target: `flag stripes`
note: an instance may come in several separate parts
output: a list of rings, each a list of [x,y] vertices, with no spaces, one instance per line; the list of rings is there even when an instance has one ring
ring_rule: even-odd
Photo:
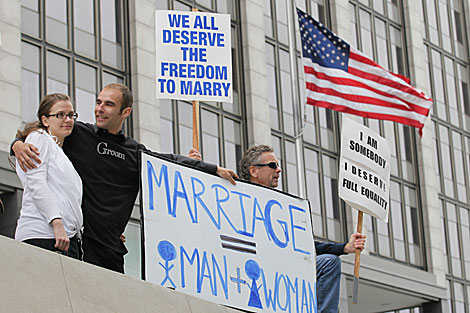
[[[420,134],[432,106],[432,100],[424,94],[409,84],[409,80],[401,75],[392,73],[388,71],[352,47],[305,13],[297,9],[303,49],[303,61],[306,84],[306,91],[307,103],[312,105],[370,118],[394,121],[420,129]]]

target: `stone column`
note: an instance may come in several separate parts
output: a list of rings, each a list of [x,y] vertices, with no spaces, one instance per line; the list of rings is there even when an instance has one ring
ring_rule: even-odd
[[[439,182],[436,177],[435,146],[433,139],[431,118],[429,117],[423,129],[423,134],[422,138],[417,138],[418,165],[420,180],[421,204],[422,204],[425,247],[427,264],[428,270],[436,275],[437,283],[441,288],[446,288],[445,271],[445,264],[446,260],[442,249],[442,231],[441,226],[440,211],[437,186]],[[408,58],[410,71],[411,83],[419,89],[430,95],[430,89],[428,91],[426,65],[423,56],[426,52],[423,42],[425,35],[423,32],[424,28],[424,19],[422,12],[421,1],[404,1],[405,29],[406,33]]]
[[[21,17],[21,6],[20,1],[10,0],[2,0],[0,3],[0,32],[1,36],[0,55],[0,90],[2,95],[0,105],[0,123],[1,127],[0,136],[0,150],[9,151],[9,146],[18,128],[21,127]]]
[[[133,113],[134,131],[134,138],[140,142],[146,145],[149,149],[158,151],[160,147],[160,113],[159,102],[155,97],[156,64],[155,59],[155,8],[154,1],[144,0],[131,0],[129,4],[130,55],[131,73],[131,85],[134,97]]]
[[[248,147],[254,145],[271,143],[271,134],[270,119],[268,97],[266,63],[265,40],[263,8],[264,1],[260,0],[240,0],[242,40],[243,60],[243,73],[245,85],[246,113],[248,140]]]

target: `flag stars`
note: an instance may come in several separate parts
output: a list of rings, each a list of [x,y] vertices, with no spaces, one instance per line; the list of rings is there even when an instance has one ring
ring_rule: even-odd
[[[309,58],[315,63],[317,63],[328,68],[336,68],[344,70],[347,70],[349,45],[336,36],[334,33],[327,29],[320,23],[309,17],[304,19],[303,12],[300,16],[299,27],[302,35],[301,37],[304,57]]]

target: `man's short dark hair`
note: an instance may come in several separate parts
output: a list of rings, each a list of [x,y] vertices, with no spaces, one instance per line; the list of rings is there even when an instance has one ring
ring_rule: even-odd
[[[274,149],[268,145],[256,145],[258,146],[253,146],[246,150],[240,162],[240,178],[249,181],[251,177],[250,172],[250,167],[255,164],[259,164],[261,159],[262,154],[266,152],[274,153]]]
[[[122,113],[123,110],[128,107],[132,107],[133,101],[133,96],[131,90],[126,86],[122,84],[118,83],[112,83],[107,85],[102,89],[107,89],[107,88],[119,90],[121,93],[122,98],[121,99],[121,105],[120,112]]]

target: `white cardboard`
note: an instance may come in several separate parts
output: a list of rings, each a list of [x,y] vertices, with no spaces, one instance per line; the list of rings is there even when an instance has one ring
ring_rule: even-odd
[[[388,223],[389,201],[390,167],[390,150],[388,141],[367,127],[350,119],[343,117],[340,165],[339,170],[339,196],[348,204],[353,208],[357,209],[382,220]]]
[[[155,17],[156,29],[156,98],[208,101],[232,102],[232,76],[231,53],[231,30],[230,15],[198,12],[186,12],[163,10],[156,10]]]
[[[316,260],[309,203],[305,200],[261,186],[240,182],[235,186],[222,178],[164,160],[142,152],[141,164],[143,225],[145,254],[144,261],[145,280],[214,302],[250,311],[263,312],[316,312]],[[253,224],[253,215],[257,218]]]

